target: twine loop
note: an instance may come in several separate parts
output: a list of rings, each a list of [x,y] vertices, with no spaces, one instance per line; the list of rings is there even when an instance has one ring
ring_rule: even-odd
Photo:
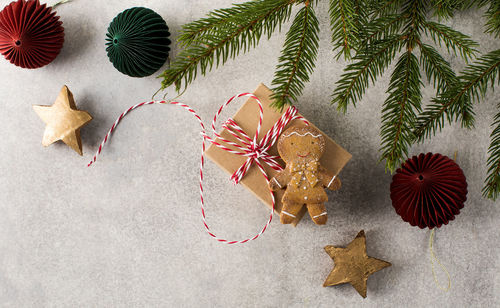
[[[430,257],[431,265],[433,276],[435,283],[439,289],[440,289],[444,292],[448,292],[451,288],[451,278],[449,273],[445,266],[442,264],[435,254],[433,248],[435,232],[435,227],[431,232],[429,240],[429,245]],[[446,288],[442,286],[437,278],[437,276],[435,270],[435,262],[440,266],[447,276],[448,284]]]
[[[230,244],[242,244],[256,239],[265,232],[272,220],[275,206],[275,200],[273,192],[269,189],[272,202],[272,209],[268,220],[260,232],[252,237],[237,241],[232,241],[217,237],[210,229],[206,221],[205,212],[205,206],[203,184],[203,170],[205,161],[204,156],[207,141],[221,149],[234,154],[247,157],[245,163],[237,170],[233,174],[230,179],[236,184],[240,182],[252,165],[255,163],[265,179],[267,184],[269,184],[269,178],[264,168],[264,163],[275,170],[282,170],[282,168],[276,160],[280,157],[268,154],[269,149],[274,145],[286,126],[292,121],[296,119],[301,119],[306,125],[310,125],[305,119],[298,114],[298,110],[294,106],[289,107],[281,117],[264,136],[261,140],[259,138],[264,117],[262,103],[256,96],[250,93],[242,93],[232,97],[220,107],[213,119],[211,127],[214,138],[209,136],[206,131],[205,126],[201,118],[192,108],[185,104],[171,101],[155,101],[143,102],[133,106],[124,111],[115,121],[101,143],[93,159],[88,165],[89,167],[96,162],[97,158],[101,153],[103,148],[122,119],[130,112],[142,106],[157,104],[164,105],[175,105],[183,108],[195,117],[200,125],[202,138],[201,155],[199,169],[199,187],[201,210],[203,224],[207,233],[213,238],[221,243]],[[217,120],[224,108],[228,105],[235,99],[242,97],[248,97],[253,99],[257,102],[259,110],[259,119],[253,139],[230,117],[222,126],[235,138],[236,142],[223,138],[216,130],[216,126]]]

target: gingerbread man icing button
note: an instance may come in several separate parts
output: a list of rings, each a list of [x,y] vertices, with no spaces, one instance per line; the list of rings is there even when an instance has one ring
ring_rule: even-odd
[[[308,211],[312,219],[316,224],[321,225],[325,224],[327,220],[327,215],[325,204],[329,199],[324,189],[336,190],[340,188],[341,184],[340,180],[333,174],[329,173],[319,162],[319,161],[325,150],[325,140],[323,136],[317,129],[310,127],[292,127],[284,132],[280,137],[278,141],[278,150],[281,157],[286,162],[286,168],[271,179],[269,186],[274,191],[281,189],[286,189],[282,199],[283,207],[280,215],[280,219],[283,224],[287,224],[292,223],[304,205],[307,206]]]

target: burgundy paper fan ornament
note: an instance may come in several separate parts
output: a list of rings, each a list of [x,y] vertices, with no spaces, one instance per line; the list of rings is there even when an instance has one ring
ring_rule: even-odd
[[[463,172],[459,166],[451,159],[440,154],[427,153],[412,157],[406,161],[393,177],[391,185],[391,195],[392,203],[397,213],[401,216],[403,220],[409,223],[413,226],[418,226],[422,228],[428,227],[430,229],[442,226],[455,218],[463,207],[466,200],[467,190],[467,183]]]
[[[64,43],[64,29],[59,18],[53,10],[45,4],[41,5],[39,0],[18,0],[11,3],[0,12],[0,52],[12,63],[23,68],[35,69],[47,65],[55,59],[59,53]]]

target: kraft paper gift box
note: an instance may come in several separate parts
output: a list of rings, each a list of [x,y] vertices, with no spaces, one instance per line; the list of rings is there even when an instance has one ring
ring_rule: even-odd
[[[326,150],[320,161],[321,165],[337,176],[342,169],[353,156],[325,134],[321,132],[325,138],[326,144]],[[258,167],[254,163],[242,179],[240,183],[247,189],[252,192],[255,196],[268,206],[272,208],[272,201],[268,186],[266,181]],[[253,94],[261,100],[263,107],[263,121],[261,130],[259,136],[261,138],[266,134],[279,119],[286,110],[286,108],[281,112],[277,111],[271,107],[272,99],[271,100],[272,91],[262,84],[260,84]],[[250,97],[242,106],[233,117],[234,121],[247,133],[250,138],[254,137],[259,119],[259,110],[257,102]],[[229,174],[232,175],[246,161],[246,157],[230,153],[212,144],[205,152],[206,156]],[[282,206],[281,199],[285,190],[274,192],[275,198],[275,211],[280,214]],[[263,162],[264,168],[270,180],[278,172]],[[292,224],[296,226],[308,209],[304,206]],[[285,130],[292,126],[305,126],[306,124],[301,120],[296,119],[289,123]],[[239,142],[225,129],[219,134],[224,138],[237,142]],[[277,141],[268,152],[272,155],[279,155],[277,149]],[[280,160],[280,164],[284,167],[284,162]],[[311,126],[316,127],[308,120]]]

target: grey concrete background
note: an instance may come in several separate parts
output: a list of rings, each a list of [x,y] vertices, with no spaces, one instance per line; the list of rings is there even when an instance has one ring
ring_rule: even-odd
[[[499,240],[500,205],[482,198],[480,191],[486,171],[485,162],[491,123],[500,92],[490,93],[484,102],[476,106],[477,128],[468,132],[455,125],[448,127],[431,141],[412,149],[413,154],[430,151],[451,155],[456,151],[469,183],[468,202],[457,219],[437,232],[436,252],[451,273],[452,290],[445,294],[435,286],[428,256],[429,232],[405,224],[392,208],[389,196],[390,176],[378,162],[380,114],[389,74],[369,90],[357,108],[341,116],[329,104],[329,97],[345,63],[333,60],[329,42],[327,3],[322,0],[317,10],[322,24],[321,47],[316,71],[297,105],[303,114],[352,153],[354,157],[341,175],[344,185],[341,191],[330,195],[328,225],[318,228],[307,218],[296,228],[280,225],[277,218],[261,239],[242,246],[221,245],[208,237],[201,223],[197,187],[199,143],[198,126],[191,116],[179,108],[154,106],[132,113],[121,125],[98,163],[92,168],[85,168],[101,139],[119,114],[130,105],[150,99],[161,83],[157,78],[132,79],[117,72],[107,60],[104,45],[105,32],[111,19],[123,9],[140,5],[154,9],[166,19],[175,37],[182,24],[200,17],[213,8],[230,6],[231,0],[194,1],[152,0],[101,1],[77,0],[57,8],[65,26],[66,40],[62,54],[51,64],[39,70],[24,70],[0,60],[0,122],[2,126],[0,134],[0,306],[79,306],[139,306],[302,307],[491,307],[500,305],[500,259]],[[284,38],[284,31],[268,41],[264,39],[258,48],[193,83],[181,100],[196,109],[207,123],[218,106],[235,93],[252,90],[261,82],[270,84]],[[257,232],[267,219],[268,209],[240,187],[233,187],[224,173],[209,162],[206,169],[207,220],[216,233],[229,238],[242,238]],[[368,254],[392,262],[393,266],[371,276],[368,282],[368,298],[363,299],[348,285],[323,289],[322,284],[334,264],[323,250],[324,245],[347,245],[362,228],[367,232]],[[56,144],[46,149],[41,146],[44,125],[31,108],[33,104],[52,104],[64,83],[74,92],[78,107],[90,112],[95,118],[82,132],[85,157],[80,157],[64,144]],[[449,23],[482,43],[482,52],[498,48],[499,42],[483,33],[481,12],[465,12]],[[448,56],[456,69],[463,68],[463,63],[454,56]],[[426,102],[433,95],[432,87],[424,89]],[[438,271],[438,278],[445,284],[445,275]],[[1,0],[2,7],[11,1]]]

